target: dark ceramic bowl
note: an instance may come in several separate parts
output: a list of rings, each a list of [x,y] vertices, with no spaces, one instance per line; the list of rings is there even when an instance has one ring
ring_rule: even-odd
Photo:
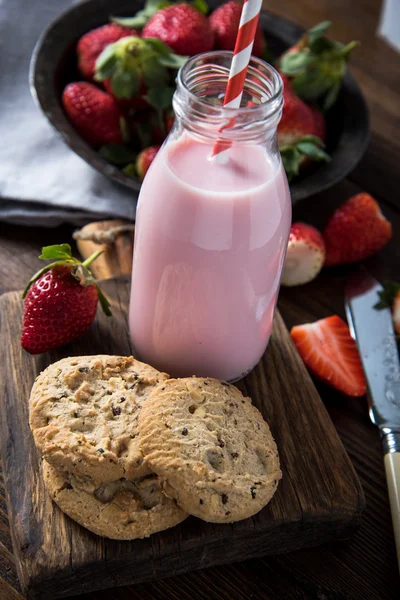
[[[75,47],[79,37],[89,30],[108,22],[110,15],[131,16],[144,5],[142,0],[86,0],[75,5],[55,20],[43,33],[36,46],[31,60],[30,81],[32,93],[49,121],[66,144],[94,168],[113,180],[124,185],[137,193],[141,187],[138,179],[129,177],[103,159],[77,134],[64,113],[60,100],[64,87],[68,82],[80,80],[80,76],[76,69]],[[328,188],[342,179],[352,170],[362,157],[368,143],[369,129],[368,113],[365,101],[355,80],[348,71],[337,102],[327,115],[327,150],[331,157],[331,162],[324,164],[315,164],[303,172],[291,185],[291,196],[294,203]],[[302,33],[302,29],[292,23],[272,14],[263,12],[260,18],[261,24],[267,39],[269,49],[273,55],[278,56],[298,39]],[[212,10],[221,3],[216,0],[209,1]]]

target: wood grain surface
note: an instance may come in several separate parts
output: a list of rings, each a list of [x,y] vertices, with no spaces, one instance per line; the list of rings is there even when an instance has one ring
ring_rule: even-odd
[[[45,488],[40,474],[39,461],[28,426],[28,397],[35,377],[47,365],[64,356],[102,353],[131,354],[127,319],[130,279],[103,281],[102,286],[111,300],[113,318],[107,318],[100,311],[91,330],[83,339],[68,347],[33,358],[21,349],[18,336],[22,312],[22,299],[17,291],[0,297],[0,344],[8,349],[5,362],[0,368],[0,379],[5,382],[0,399],[0,410],[3,416],[0,425],[0,441],[13,543],[21,584],[29,599],[53,599],[98,589],[167,576],[222,563],[248,559],[260,555],[280,553],[329,541],[348,538],[358,525],[364,505],[364,497],[358,478],[309,376],[296,352],[280,316],[276,315],[271,342],[260,364],[238,385],[244,393],[250,395],[270,425],[279,449],[283,476],[276,495],[267,507],[251,519],[228,525],[215,525],[191,518],[174,529],[154,535],[150,539],[124,543],[101,539],[71,521],[52,502]]]
[[[175,600],[399,600],[399,580],[381,446],[377,429],[370,423],[366,403],[362,400],[348,399],[324,385],[316,382],[321,397],[361,480],[367,503],[360,530],[349,542],[330,543],[316,549],[300,550],[284,555],[248,560],[241,563],[210,568],[154,582],[79,596],[79,600],[155,600],[167,598]],[[334,0],[319,2],[312,0],[269,0],[266,8],[307,28],[324,19],[333,20],[332,36],[344,42],[357,38],[362,43],[351,59],[351,69],[367,98],[371,119],[371,139],[367,153],[355,171],[344,181],[327,192],[311,198],[295,208],[293,218],[322,228],[334,208],[352,194],[364,190],[374,194],[387,218],[391,220],[394,232],[394,240],[376,257],[366,262],[366,266],[378,279],[400,279],[400,197],[398,193],[400,186],[400,55],[376,35],[382,0]],[[51,229],[14,226],[0,223],[0,292],[22,289],[31,275],[41,264],[37,258],[43,245],[71,241],[72,228],[67,226]],[[326,270],[312,283],[300,288],[280,290],[279,308],[288,327],[337,313],[344,318],[343,290],[346,277],[351,273],[351,266]],[[3,487],[0,478],[0,600],[21,600],[22,596],[17,577]]]

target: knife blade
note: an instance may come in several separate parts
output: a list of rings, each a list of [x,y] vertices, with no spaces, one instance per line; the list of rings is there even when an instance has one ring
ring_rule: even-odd
[[[371,420],[379,427],[383,445],[385,466],[397,551],[398,564],[400,569],[400,362],[390,308],[378,310],[374,307],[379,300],[378,292],[383,290],[382,285],[366,272],[361,269],[352,275],[347,284],[345,295],[345,307],[350,330],[357,344],[367,383]]]

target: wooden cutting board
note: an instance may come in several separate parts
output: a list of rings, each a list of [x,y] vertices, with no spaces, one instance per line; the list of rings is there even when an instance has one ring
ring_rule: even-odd
[[[104,353],[131,354],[127,320],[129,277],[121,277],[103,282],[102,287],[111,299],[114,317],[110,320],[99,313],[89,333],[82,340],[60,350],[34,357],[23,351],[19,342],[22,302],[19,292],[7,293],[0,298],[0,337],[3,354],[0,370],[2,386],[0,400],[0,449],[3,463],[13,543],[21,585],[28,598],[53,600],[94,590],[129,584],[263,555],[286,552],[348,537],[358,525],[364,505],[364,496],[357,476],[310,378],[298,356],[279,313],[275,317],[272,338],[265,354],[255,369],[237,385],[245,393],[250,395],[269,423],[279,448],[283,478],[274,497],[268,506],[252,518],[238,523],[220,525],[206,523],[191,517],[177,527],[142,540],[119,542],[103,539],[84,529],[64,515],[53,503],[45,490],[39,469],[39,459],[28,425],[28,397],[35,377],[49,364],[65,356]],[[130,270],[132,236],[128,232],[101,258],[96,271],[104,277],[112,270],[121,274]],[[92,242],[79,242],[80,251],[85,255],[92,250]],[[108,228],[108,223],[95,227]]]

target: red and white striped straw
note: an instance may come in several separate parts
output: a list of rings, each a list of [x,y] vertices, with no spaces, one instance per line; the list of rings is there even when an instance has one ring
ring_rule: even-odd
[[[229,108],[240,108],[245,81],[250,60],[255,36],[262,4],[262,0],[244,0],[234,51],[224,100],[224,107]],[[229,141],[218,140],[215,144],[213,150],[213,157],[227,149],[230,145]]]

